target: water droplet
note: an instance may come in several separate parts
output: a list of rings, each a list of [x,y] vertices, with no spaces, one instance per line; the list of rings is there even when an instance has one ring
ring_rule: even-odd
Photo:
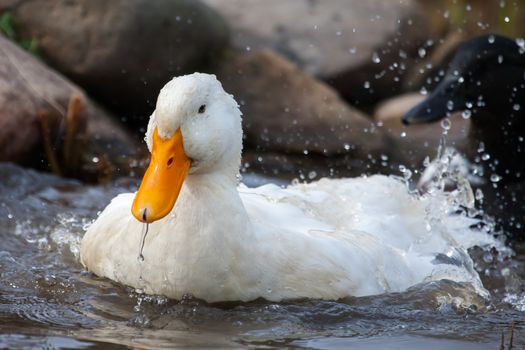
[[[355,54],[357,52],[357,48],[356,47],[352,47],[348,50],[350,54]]]
[[[514,104],[513,106],[513,110],[515,111],[519,111],[521,107],[519,104]]]
[[[454,109],[454,102],[452,100],[448,100],[447,102],[447,106],[446,104],[448,110],[451,111]]]
[[[449,130],[451,126],[451,122],[449,118],[446,118],[441,121],[441,126],[444,130],[448,131]]]
[[[381,62],[381,60],[378,54],[376,53],[378,52],[373,52],[372,57],[372,61],[377,64]]]
[[[365,81],[364,83],[364,87],[365,89],[369,89],[370,87],[370,82],[369,81]]]
[[[491,158],[490,154],[486,153],[483,153],[481,157],[482,160],[486,161],[490,159]]]
[[[505,15],[504,20],[507,24],[508,23],[510,22],[510,17],[506,16]]]
[[[521,48],[525,49],[525,39],[521,38],[518,38],[515,40],[517,45]]]
[[[247,52],[251,51],[251,47],[250,46],[246,46],[246,50]]]
[[[490,35],[488,38],[488,42],[491,44],[495,42],[495,37],[494,35]]]
[[[498,62],[500,65],[503,61],[503,56],[502,55],[498,55]]]
[[[344,145],[344,149],[348,151],[349,149],[350,151],[350,145],[346,143]]]
[[[485,151],[485,147],[484,142],[480,142],[477,150],[478,153],[481,153]]]
[[[426,52],[425,48],[419,48],[418,53],[418,54],[420,58],[424,58],[426,56]]]
[[[466,110],[462,112],[461,115],[463,119],[469,119],[471,116],[472,112],[470,110]]]
[[[476,188],[475,195],[475,199],[478,201],[482,201],[484,197],[482,190],[478,188],[477,190]]]
[[[10,213],[7,215],[8,220],[9,219],[13,219],[14,216]]]
[[[494,183],[495,183],[499,182],[502,178],[502,177],[496,174],[492,174],[490,177],[490,181]]]
[[[311,180],[315,178],[317,175],[318,174],[314,171],[310,171],[308,174],[308,178]]]

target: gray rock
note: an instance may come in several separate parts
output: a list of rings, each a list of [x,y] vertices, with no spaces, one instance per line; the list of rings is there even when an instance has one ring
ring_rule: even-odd
[[[366,159],[369,154],[379,154],[384,144],[383,136],[363,114],[347,105],[332,88],[302,72],[295,65],[270,50],[238,55],[225,61],[217,74],[226,90],[234,95],[242,110],[246,138],[244,143],[249,147],[256,147],[261,150],[286,152],[299,154],[310,153],[325,155],[350,154],[357,158]]]
[[[103,0],[25,0],[17,1],[15,7],[10,0],[0,0],[0,10],[11,10],[14,23],[21,37],[37,39],[39,50],[45,61],[80,85],[113,110],[125,112],[128,116],[149,117],[160,88],[174,76],[202,68],[206,61],[226,45],[228,36],[227,28],[221,17],[202,3],[189,0],[113,0],[109,1]]]
[[[133,138],[106,113],[92,102],[81,89],[58,74],[5,38],[0,35],[0,161],[11,161],[26,165],[39,166],[51,153],[56,159],[49,159],[56,170],[66,175],[85,176],[98,176],[107,170],[110,165],[112,169],[121,168],[125,170],[125,160],[140,154],[138,142]],[[68,113],[68,109],[76,109],[75,113]],[[77,101],[76,107],[71,101]]]
[[[273,49],[297,64],[308,73],[327,81],[339,90],[344,97],[354,103],[369,104],[397,93],[403,88],[402,81],[409,66],[424,53],[418,49],[423,48],[428,52],[432,47],[425,46],[428,39],[436,38],[436,34],[432,32],[431,26],[417,0],[394,1],[390,0],[335,0],[329,1],[307,0],[290,0],[286,1],[272,0],[263,1],[255,0],[203,0],[224,15],[232,29],[232,40],[235,46],[243,51],[267,48]]]

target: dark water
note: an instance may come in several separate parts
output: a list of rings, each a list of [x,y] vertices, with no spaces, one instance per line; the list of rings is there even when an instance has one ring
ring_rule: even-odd
[[[79,242],[84,228],[117,193],[135,189],[137,184],[134,180],[121,180],[108,186],[93,187],[8,165],[0,165],[0,348],[71,348],[76,349],[136,347],[153,348],[187,348],[191,347],[244,348],[386,349],[499,349],[502,335],[506,346],[509,342],[509,334],[513,328],[513,349],[525,348],[525,246],[515,245],[514,256],[505,258],[496,252],[471,251],[486,287],[492,292],[490,300],[481,299],[467,287],[445,281],[416,286],[405,292],[371,297],[350,298],[336,302],[306,300],[280,303],[269,303],[262,300],[243,304],[234,303],[211,305],[189,298],[179,301],[136,294],[133,290],[96,277],[84,271],[77,258]],[[268,179],[253,175],[244,178],[250,183],[264,182]]]

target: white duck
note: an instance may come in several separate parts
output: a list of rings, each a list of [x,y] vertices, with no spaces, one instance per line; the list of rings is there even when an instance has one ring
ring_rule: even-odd
[[[224,301],[249,301],[260,297],[274,301],[297,298],[337,299],[347,296],[362,296],[403,290],[418,283],[442,279],[471,283],[481,294],[486,293],[465,249],[475,245],[494,244],[490,235],[469,228],[475,221],[462,215],[449,215],[451,196],[442,193],[420,197],[408,192],[405,182],[393,177],[377,176],[335,180],[323,179],[315,183],[294,185],[284,188],[268,185],[253,189],[238,184],[242,139],[241,114],[233,97],[224,91],[219,81],[212,75],[196,73],[172,79],[160,92],[155,110],[150,119],[145,139],[153,157],[137,193],[117,195],[88,230],[81,243],[81,263],[94,273],[150,293],[179,299],[188,293],[209,302]],[[144,223],[150,223],[143,251],[144,260],[138,259]]]

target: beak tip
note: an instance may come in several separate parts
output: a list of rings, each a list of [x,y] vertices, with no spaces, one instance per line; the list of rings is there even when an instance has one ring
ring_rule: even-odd
[[[152,221],[150,220],[151,216],[152,215],[148,215],[148,208],[145,206],[137,207],[134,202],[134,204],[131,210],[132,211],[132,215],[139,221],[144,223],[148,223]]]

